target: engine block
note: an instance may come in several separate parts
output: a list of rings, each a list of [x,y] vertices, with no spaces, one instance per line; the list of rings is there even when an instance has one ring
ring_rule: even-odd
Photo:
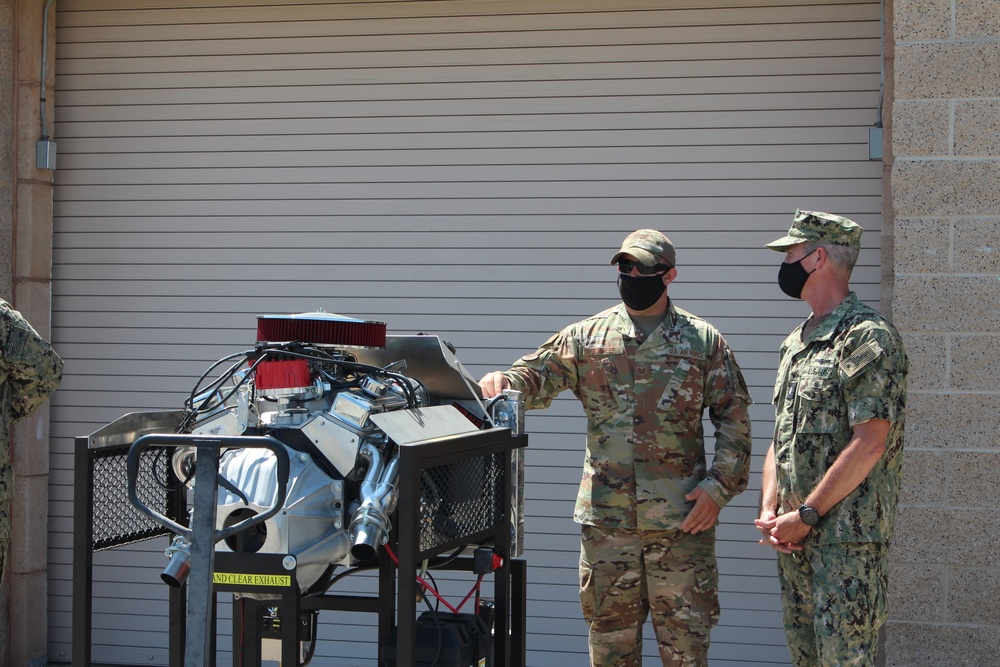
[[[297,583],[303,594],[324,591],[338,567],[357,565],[373,559],[390,534],[398,495],[400,445],[494,428],[507,428],[519,435],[523,424],[523,407],[514,391],[485,405],[476,382],[454,356],[453,348],[432,335],[386,336],[384,324],[317,312],[286,316],[258,316],[258,341],[253,349],[221,359],[202,376],[186,402],[179,433],[210,436],[270,436],[287,449],[289,464],[284,505],[275,515],[218,543],[215,549],[240,553],[274,553],[295,556]],[[279,483],[272,451],[240,448],[222,452],[219,463],[216,529],[221,531],[267,511],[276,501]],[[446,474],[427,478],[420,500],[428,531],[448,531],[450,508],[441,506],[445,498],[454,498],[454,481]],[[162,578],[173,585],[183,585],[184,559],[190,555],[189,545],[178,535],[167,552],[171,560]],[[521,465],[514,465],[514,523],[512,527],[511,555],[519,555],[523,514]],[[194,448],[183,448],[173,453],[172,470],[181,481],[192,486],[196,461]],[[462,473],[467,486],[461,496],[474,497],[487,472]]]

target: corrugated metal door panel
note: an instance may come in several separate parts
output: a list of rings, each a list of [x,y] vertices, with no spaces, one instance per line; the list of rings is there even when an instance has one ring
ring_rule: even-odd
[[[790,163],[808,167],[818,151],[824,155],[824,163],[835,165],[856,160],[859,140],[844,144],[817,143],[815,133],[824,134],[824,128],[812,128],[798,136],[798,144],[773,145],[760,142],[756,135],[740,135],[742,145],[724,144],[721,140],[734,131],[721,128],[717,130],[690,130],[706,144],[697,143],[684,132],[660,133],[674,142],[644,145],[634,142],[621,146],[601,145],[602,136],[580,135],[577,139],[590,138],[588,145],[559,144],[541,148],[531,146],[511,147],[506,139],[527,140],[531,135],[480,135],[491,139],[465,149],[459,140],[468,136],[441,136],[444,146],[430,147],[421,145],[401,150],[393,159],[392,166],[437,164],[442,162],[451,165],[512,164],[538,164],[561,165],[594,162],[612,166],[630,162],[641,164],[690,164],[694,171],[707,164],[729,164],[738,170],[745,162],[777,169]],[[351,136],[340,137],[256,137],[254,151],[233,151],[229,137],[178,137],[146,139],[142,147],[156,154],[161,167],[195,168],[204,163],[245,167],[244,153],[262,153],[257,158],[273,160],[272,168],[282,167],[298,158],[297,165],[334,166],[348,157],[357,163],[348,167],[362,169],[386,165],[387,156],[378,149],[366,149],[361,142],[366,138]],[[93,155],[96,168],[105,168],[109,163],[123,168],[148,167],[148,152],[130,152],[132,139],[106,137],[74,140],[76,155]],[[846,110],[843,123],[853,118],[857,128],[866,122],[868,113]],[[840,115],[818,111],[811,121],[818,122]],[[402,132],[397,138],[403,145],[417,142]],[[231,154],[222,157],[205,151],[230,149]],[[335,149],[345,151],[342,155],[323,152]],[[71,164],[76,157],[71,153],[64,158]],[[558,225],[561,219],[556,214],[551,224]],[[789,125],[788,132],[795,138],[796,130]],[[718,120],[734,122],[724,114]],[[551,144],[552,134],[545,138]],[[429,142],[420,136],[423,145]]]
[[[319,155],[310,155],[311,165],[273,164],[267,167],[236,164],[235,158],[206,154],[197,169],[180,170],[177,165],[141,170],[130,167],[107,168],[98,174],[71,170],[64,179],[63,186],[88,186],[102,183],[105,178],[123,185],[140,184],[151,178],[164,185],[186,184],[202,182],[232,182],[237,175],[241,182],[260,184],[314,182],[321,179],[332,182],[365,184],[370,181],[394,181],[404,183],[444,182],[461,183],[502,180],[513,181],[689,181],[693,183],[709,183],[716,188],[735,178],[745,177],[745,168],[737,163],[692,164],[622,164],[616,165],[564,164],[556,166],[550,163],[490,165],[374,165],[361,170],[350,167],[325,166]],[[794,181],[785,187],[818,184],[836,174],[839,166],[822,162],[796,167],[787,163],[777,163],[762,182]],[[406,229],[404,221],[386,220],[377,224],[396,226],[399,232],[418,235],[416,240],[422,240],[425,234],[431,234],[436,247],[462,247],[462,241],[447,233]],[[111,232],[139,231],[127,220],[109,218],[89,224],[92,231]],[[312,233],[322,225],[318,221],[289,221],[289,233]],[[754,232],[738,229],[719,240],[720,245],[728,246],[747,242],[745,236]],[[229,221],[241,229],[270,227],[274,222],[262,219]],[[696,233],[679,230],[671,240],[678,245],[700,239]],[[482,230],[479,235],[490,235],[495,241],[510,242],[505,231]],[[364,233],[344,234],[345,246]],[[196,231],[204,227],[189,221],[184,231]],[[78,170],[80,160],[74,160],[64,168]],[[215,227],[209,233],[226,233],[223,229]],[[858,179],[861,185],[866,186],[868,181]],[[217,164],[220,159],[226,160],[228,164]]]
[[[879,3],[873,2],[731,0],[724,3],[595,0],[344,2],[333,0],[219,0],[211,5],[180,7],[164,0],[60,0],[57,17],[57,133],[60,153],[55,192],[54,341],[67,361],[67,377],[53,401],[50,549],[50,662],[69,658],[72,440],[132,410],[175,409],[208,363],[253,343],[257,314],[325,310],[387,322],[391,332],[431,331],[452,342],[474,376],[507,364],[568,323],[615,303],[616,293],[608,258],[628,230],[661,227],[678,245],[681,275],[670,291],[680,305],[716,323],[736,351],[754,396],[754,473],[748,490],[723,511],[718,547],[723,617],[713,635],[712,666],[787,665],[772,554],[757,545],[752,526],[762,457],[772,427],[769,403],[778,343],[804,315],[804,305],[783,298],[774,285],[778,256],[760,247],[784,231],[795,207],[831,210],[853,217],[869,230],[855,277],[862,298],[878,303],[881,164],[867,162],[867,127],[874,122],[879,82]],[[529,666],[574,667],[586,661],[586,639],[576,591],[578,528],[570,519],[579,471],[584,424],[578,404],[568,395],[528,419]],[[99,554],[95,657],[110,664],[165,664],[165,592],[158,579],[165,540]],[[331,613],[323,622],[317,660],[330,665],[373,665],[371,620]],[[647,664],[658,664],[655,647],[647,640]],[[221,606],[222,628],[228,632],[230,608]]]
[[[831,90],[814,90],[815,81],[807,76],[765,77],[753,82],[727,80],[733,77],[714,77],[710,86],[688,79],[640,80],[629,87],[610,80],[599,98],[587,94],[581,81],[562,84],[491,81],[480,84],[447,84],[410,87],[397,95],[391,86],[362,86],[330,90],[318,100],[295,98],[296,89],[282,90],[282,99],[273,101],[241,100],[235,103],[248,106],[229,110],[230,118],[219,104],[206,106],[171,104],[158,109],[108,110],[108,115],[99,114],[91,132],[127,136],[142,129],[139,123],[174,119],[186,122],[161,129],[164,134],[186,136],[190,134],[226,135],[246,131],[266,135],[276,126],[289,130],[280,114],[282,104],[295,103],[298,123],[293,134],[325,133],[342,126],[332,126],[330,120],[363,117],[377,104],[383,120],[352,121],[360,130],[369,127],[386,133],[399,129],[398,119],[414,117],[418,124],[442,130],[441,118],[466,116],[464,127],[472,127],[469,117],[514,114],[513,123],[543,122],[539,119],[520,117],[536,114],[573,113],[574,105],[586,101],[591,123],[600,127],[601,115],[620,111],[622,98],[635,98],[636,113],[786,110],[790,104],[819,109],[856,107],[865,103],[865,95],[847,88],[854,76],[864,83],[879,78],[868,73],[848,76],[831,75]],[[180,85],[186,77],[180,72],[156,83],[137,76],[137,85],[172,87]],[[501,83],[518,87],[506,96],[496,95],[496,86]],[[90,110],[76,110],[68,115],[87,121]],[[509,124],[502,123],[494,131],[504,131]],[[96,77],[90,85],[99,85],[104,79]],[[212,73],[217,79],[227,73]],[[336,102],[336,110],[325,110]],[[343,128],[352,131],[352,123]],[[616,69],[627,69],[626,63]]]
[[[333,201],[348,199],[370,201],[382,198],[405,202],[409,205],[431,198],[426,183],[397,183],[390,194],[383,183],[346,183],[342,184],[281,182],[257,183],[247,183],[162,183],[109,185],[99,188],[110,198],[117,201],[147,203],[157,197],[168,196],[190,202],[214,200],[254,202],[259,200],[261,185],[268,185],[275,202],[292,200]],[[581,183],[588,185],[588,198],[611,202],[615,200],[637,198],[664,200],[682,197],[689,199],[712,197],[729,184],[714,181],[649,181],[559,180],[551,179],[542,181],[511,180],[495,183],[467,182],[455,183],[459,197],[485,212],[494,206],[505,205],[523,211],[537,199],[549,197],[557,200],[573,197],[575,188]],[[879,192],[866,181],[845,180],[832,187],[820,182],[798,179],[783,181],[760,181],[731,186],[726,196],[733,198],[780,196],[794,191],[809,192],[829,190],[827,196],[869,195],[877,197]],[[91,185],[76,186],[66,184],[59,191],[75,201],[91,201],[99,195]],[[343,248],[337,245],[315,248],[320,253]],[[519,190],[515,199],[508,195],[511,186]],[[443,248],[438,251],[451,255],[454,248]],[[426,259],[433,263],[441,259],[432,254]],[[232,250],[243,250],[238,240]],[[184,238],[174,234],[175,243]],[[377,253],[380,249],[368,249],[368,253]],[[149,261],[139,256],[139,262]],[[343,261],[334,256],[331,261]],[[201,252],[212,252],[207,247]],[[478,252],[491,252],[490,248]]]
[[[74,0],[62,8],[62,27],[69,32],[98,25],[120,45],[133,41],[157,41],[165,34],[176,40],[219,40],[268,37],[297,38],[290,48],[301,51],[312,44],[305,37],[330,40],[337,35],[341,45],[366,47],[358,53],[401,51],[420,41],[383,44],[377,50],[364,40],[373,35],[395,35],[428,40],[445,33],[473,45],[515,45],[520,38],[541,46],[558,46],[579,41],[581,32],[600,31],[600,42],[642,45],[632,34],[663,28],[688,36],[684,41],[712,41],[717,31],[731,30],[734,35],[761,33],[775,35],[777,25],[831,24],[826,33],[835,35],[847,23],[871,20],[871,8],[862,3],[831,3],[820,0],[779,1],[765,4],[756,0],[720,3],[672,3],[668,8],[656,0],[616,2],[613,6],[601,0],[566,3],[525,3],[463,1],[460,6],[445,7],[440,0],[394,2],[303,2],[292,0],[257,5],[235,1],[239,14],[223,11],[228,3],[213,2],[211,7],[169,7],[160,2]],[[289,53],[289,44],[264,43],[254,47],[254,52]],[[115,13],[115,22],[106,22],[96,10]],[[211,47],[210,53],[224,51],[226,47]]]

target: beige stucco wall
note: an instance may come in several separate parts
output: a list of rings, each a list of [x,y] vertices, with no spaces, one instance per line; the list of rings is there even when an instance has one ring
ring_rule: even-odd
[[[41,134],[39,112],[42,33],[44,0],[0,0],[0,296],[14,304],[44,336],[49,334],[51,309],[52,171],[35,169],[35,142]],[[12,511],[12,538],[4,582],[0,592],[0,664],[21,665],[44,664],[47,640],[47,531],[37,529],[48,521],[48,405],[16,425],[12,434],[12,457],[16,489]],[[50,25],[49,85],[53,82],[52,38],[55,25]]]
[[[908,345],[912,366],[907,432],[903,507],[892,552],[891,619],[887,634],[886,664],[902,666],[996,664],[1000,647],[1000,450],[997,402],[1000,398],[1000,118],[1000,4],[995,0],[895,0],[890,11],[892,34],[887,52],[892,87],[891,154],[887,156],[887,211],[893,216],[894,244],[891,272],[895,278],[892,311]]]

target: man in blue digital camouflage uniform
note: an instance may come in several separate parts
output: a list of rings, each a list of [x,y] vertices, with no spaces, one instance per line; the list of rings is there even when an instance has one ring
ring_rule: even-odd
[[[16,310],[12,309],[8,303],[0,298],[0,580],[5,571],[4,563],[10,537],[10,512],[13,493],[13,474],[11,466],[10,428],[13,421],[26,417],[48,398],[58,385],[62,376],[62,361],[49,345]]]
[[[778,276],[779,287],[789,296],[807,301],[813,314],[782,343],[774,395],[776,418],[774,439],[763,466],[761,515],[755,524],[764,533],[761,543],[777,549],[787,642],[795,667],[850,667],[875,665],[879,630],[886,620],[886,550],[894,526],[901,473],[908,364],[901,338],[893,326],[875,310],[860,302],[847,284],[860,249],[861,227],[842,217],[821,212],[797,211],[787,236],[768,244],[769,248],[786,254]]]
[[[527,409],[546,408],[563,390],[570,390],[583,403],[588,425],[586,453],[574,518],[582,527],[580,570],[582,610],[589,627],[590,660],[593,667],[641,667],[641,631],[648,614],[651,618],[664,667],[706,667],[710,630],[719,621],[718,578],[715,555],[715,527],[721,508],[746,487],[751,446],[748,406],[750,398],[736,360],[720,333],[705,321],[675,306],[667,294],[667,286],[677,277],[675,248],[661,232],[645,229],[630,234],[610,261],[618,267],[618,285],[623,303],[561,330],[534,352],[521,358],[508,371],[488,373],[479,383],[486,398],[510,388],[523,392]],[[707,467],[702,417],[706,407],[716,430],[713,466]]]

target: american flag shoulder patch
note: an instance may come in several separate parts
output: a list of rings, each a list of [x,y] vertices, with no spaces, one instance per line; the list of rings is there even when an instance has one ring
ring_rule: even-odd
[[[858,348],[849,356],[840,362],[840,369],[849,377],[853,377],[880,356],[883,351],[881,347],[877,341],[872,340]]]

